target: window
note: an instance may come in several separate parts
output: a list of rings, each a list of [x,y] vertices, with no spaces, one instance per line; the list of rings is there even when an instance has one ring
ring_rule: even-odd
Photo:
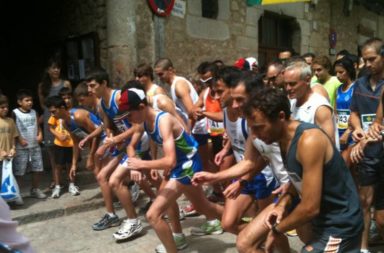
[[[202,0],[201,7],[202,5],[202,17],[213,19],[217,19],[219,8],[218,4],[218,0]]]

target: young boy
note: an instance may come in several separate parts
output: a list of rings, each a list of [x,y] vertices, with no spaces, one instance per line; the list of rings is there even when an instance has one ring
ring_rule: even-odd
[[[16,153],[13,170],[19,185],[22,183],[22,175],[23,177],[29,164],[32,174],[32,187],[30,192],[31,196],[40,199],[46,198],[46,195],[39,189],[41,172],[43,171],[42,153],[39,144],[42,140],[42,132],[38,122],[38,117],[36,111],[32,109],[33,103],[33,96],[31,90],[20,89],[16,95],[19,107],[13,110],[13,117],[15,120],[18,131],[20,135],[16,144]]]
[[[11,118],[7,117],[9,109],[8,104],[8,98],[4,95],[0,95],[0,165],[2,168],[2,161],[6,159],[11,159],[15,156],[16,152],[15,144],[15,140],[19,135],[14,120]],[[15,200],[17,205],[22,205],[24,200],[20,197]]]
[[[70,133],[65,129],[63,120],[57,117],[56,116],[57,109],[53,106],[54,104],[54,100],[57,100],[58,96],[48,97],[46,101],[46,106],[49,110],[52,116],[49,118],[48,123],[49,124],[51,133],[55,136],[54,143],[54,148],[56,167],[54,170],[54,180],[55,186],[52,192],[51,198],[59,198],[61,189],[60,184],[61,170],[67,166],[67,165],[71,164],[69,172],[69,179],[70,181],[68,189],[69,193],[75,196],[80,194],[78,187],[74,183],[75,179],[75,175],[79,153],[79,152],[73,153],[72,149],[74,144],[72,139]],[[60,97],[64,100],[66,109],[70,109],[72,105],[72,97],[70,91],[66,91],[64,87],[59,93]]]

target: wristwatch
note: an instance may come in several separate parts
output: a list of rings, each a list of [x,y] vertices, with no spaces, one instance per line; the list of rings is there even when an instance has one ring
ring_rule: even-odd
[[[248,185],[248,181],[244,179],[240,179],[239,182],[242,187],[244,187]]]
[[[282,233],[277,227],[278,223],[275,223],[272,227],[271,229],[274,234],[282,234]]]

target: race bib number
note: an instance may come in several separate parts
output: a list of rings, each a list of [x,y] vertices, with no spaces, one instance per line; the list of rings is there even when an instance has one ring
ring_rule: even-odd
[[[350,115],[350,110],[346,109],[338,109],[337,112],[337,123],[338,129],[347,129],[348,127],[348,122]]]
[[[208,132],[213,136],[215,136],[223,134],[225,131],[223,122],[218,122],[208,119],[207,126],[208,124],[207,128]]]
[[[375,119],[376,118],[376,114],[362,114],[361,117],[361,121],[363,130],[366,131],[367,131],[372,123]]]

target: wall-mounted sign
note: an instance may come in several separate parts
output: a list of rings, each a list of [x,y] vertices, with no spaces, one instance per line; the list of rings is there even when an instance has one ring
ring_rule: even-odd
[[[169,16],[173,8],[175,1],[176,0],[148,0],[149,5],[154,13],[159,16],[164,16],[162,17]]]
[[[174,16],[178,16],[176,17],[184,18],[186,11],[186,2],[183,0],[175,0],[175,3],[173,9],[171,13]]]

